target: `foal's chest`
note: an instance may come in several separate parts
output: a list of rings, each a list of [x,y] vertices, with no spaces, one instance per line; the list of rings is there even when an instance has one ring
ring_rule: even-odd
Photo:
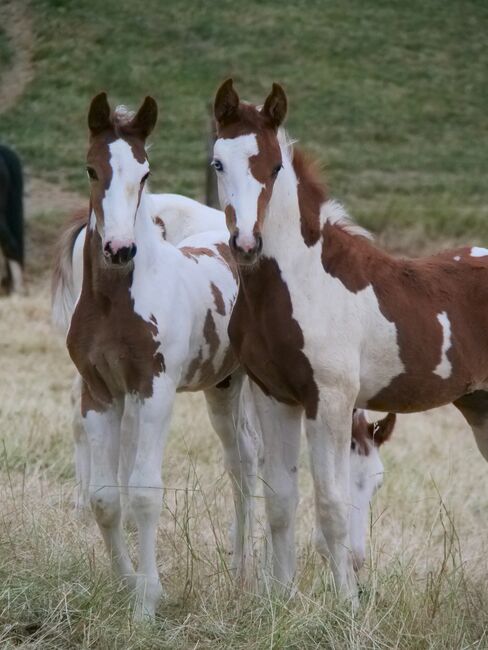
[[[134,311],[129,291],[113,291],[112,296],[95,301],[88,292],[82,293],[74,314],[68,335],[67,343],[69,352],[72,359],[83,378],[92,397],[102,404],[110,403],[113,399],[128,393],[135,393],[143,397],[151,397],[153,390],[153,381],[165,368],[163,355],[159,350],[159,342],[155,339],[158,332],[156,320],[146,321]]]
[[[304,352],[304,336],[299,324],[293,317],[292,305],[288,288],[282,277],[278,264],[273,258],[263,258],[256,270],[241,272],[239,293],[231,318],[229,328],[230,339],[240,362],[253,380],[262,388],[265,393],[284,403],[304,406],[307,417],[314,418],[317,410],[318,392],[310,362]]]

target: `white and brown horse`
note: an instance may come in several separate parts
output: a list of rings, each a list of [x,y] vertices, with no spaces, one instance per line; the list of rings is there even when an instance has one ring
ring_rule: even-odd
[[[152,220],[152,204],[144,185],[150,171],[144,144],[156,121],[157,109],[154,100],[147,98],[134,117],[122,112],[111,112],[104,92],[93,99],[89,113],[90,140],[86,167],[91,181],[91,209],[83,247],[82,288],[71,320],[67,340],[68,351],[82,378],[81,414],[89,446],[90,502],[115,569],[136,589],[136,617],[153,616],[161,593],[155,550],[157,525],[162,503],[161,463],[176,391],[204,390],[212,423],[223,443],[238,511],[236,545],[246,537],[240,530],[248,520],[248,506],[256,473],[256,454],[244,428],[237,427],[241,377],[227,339],[228,316],[236,295],[237,282],[227,246],[223,242],[227,231],[210,231],[187,239],[177,248],[164,239],[162,225]],[[139,531],[139,567],[135,574],[129,555],[121,524],[120,485],[128,486],[128,499]],[[55,280],[55,306],[65,303],[61,270]],[[63,240],[70,256],[78,228],[76,223]],[[235,548],[235,561],[239,562],[239,548]]]
[[[287,543],[292,537],[295,501],[294,468],[299,427],[290,423],[301,413],[305,413],[318,521],[332,556],[332,569],[338,591],[356,600],[357,587],[353,572],[348,525],[350,457],[350,416],[354,407],[409,413],[453,402],[471,425],[480,451],[488,460],[488,249],[462,248],[421,260],[397,259],[374,246],[366,232],[352,223],[341,205],[331,200],[312,166],[298,150],[293,151],[281,126],[288,108],[284,90],[276,83],[261,109],[240,101],[230,79],[221,86],[214,101],[218,131],[213,164],[218,173],[219,194],[227,219],[231,247],[239,264],[240,288],[229,329],[231,341],[242,365],[263,390],[275,399],[275,427],[263,435],[273,453],[273,471],[267,479],[273,490],[268,499],[275,502],[272,526],[276,571],[280,579],[293,576],[294,558]]]

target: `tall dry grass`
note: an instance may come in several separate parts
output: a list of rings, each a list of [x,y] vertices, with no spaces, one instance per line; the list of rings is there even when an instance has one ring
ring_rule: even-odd
[[[263,579],[255,593],[238,592],[228,574],[228,530],[232,509],[229,483],[224,473],[219,444],[208,423],[200,395],[179,396],[164,464],[165,504],[159,532],[158,548],[159,566],[168,595],[153,626],[132,626],[129,596],[111,577],[105,552],[94,523],[79,521],[72,506],[75,483],[72,462],[69,391],[73,372],[61,338],[50,329],[47,282],[41,279],[31,286],[30,296],[0,301],[0,491],[0,648],[254,648],[488,648],[487,484],[488,469],[460,415],[451,407],[420,415],[401,416],[393,440],[384,448],[385,483],[375,501],[371,519],[371,554],[362,576],[361,608],[355,617],[335,600],[328,579],[311,545],[313,515],[311,482],[303,453],[297,541],[299,558],[298,593],[289,599],[278,598]],[[257,499],[258,514],[263,504]]]

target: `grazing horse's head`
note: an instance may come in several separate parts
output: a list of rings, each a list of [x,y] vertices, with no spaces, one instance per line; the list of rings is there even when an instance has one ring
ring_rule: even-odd
[[[261,109],[240,101],[230,78],[219,89],[215,99],[214,110],[217,127],[217,140],[214,147],[213,165],[217,173],[220,201],[226,215],[227,225],[230,232],[230,246],[239,264],[246,265],[253,264],[261,252],[262,246],[261,229],[272,193],[274,184],[282,166],[282,155],[277,136],[277,130],[285,118],[287,107],[286,95],[280,85],[274,84]]]
[[[135,233],[135,220],[145,182],[149,174],[149,165],[145,149],[145,142],[155,125],[157,118],[157,103],[150,97],[146,97],[142,105],[134,116],[120,110],[112,113],[105,93],[101,93],[92,100],[88,117],[88,124],[90,131],[90,139],[87,157],[87,171],[91,186],[90,197],[92,209],[95,215],[95,222],[90,226],[96,228],[101,238],[103,251],[107,263],[115,265],[125,265],[131,261],[136,254]]]
[[[379,447],[391,436],[395,424],[396,416],[391,413],[381,420],[374,423],[368,423],[363,410],[354,410],[353,418],[351,452],[350,488],[351,494],[350,535],[354,569],[359,570],[364,563],[366,552],[366,542],[370,504],[372,498],[383,482],[384,468],[379,453]]]

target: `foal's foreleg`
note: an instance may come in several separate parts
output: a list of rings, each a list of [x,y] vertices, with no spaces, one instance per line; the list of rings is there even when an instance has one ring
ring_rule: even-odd
[[[231,480],[236,517],[234,527],[232,570],[238,579],[245,580],[250,574],[252,552],[253,504],[257,471],[257,457],[256,438],[252,426],[250,396],[247,391],[247,379],[243,380],[242,374],[238,371],[230,379],[229,385],[214,388],[205,391],[208,412],[213,427],[219,436],[224,450],[225,466]]]
[[[357,586],[353,569],[349,533],[350,488],[349,484],[351,429],[351,418],[353,403],[341,392],[335,390],[321,391],[317,417],[306,421],[306,429],[315,494],[316,520],[322,534],[325,540],[336,588],[339,593],[356,601],[357,595]]]
[[[90,473],[90,504],[103,537],[114,569],[117,574],[128,579],[129,584],[133,585],[133,578],[134,572],[123,533],[121,522],[121,514],[120,497],[117,478],[119,451],[120,424],[123,404],[115,401],[112,406],[102,412],[92,409],[82,409],[87,412],[82,421],[89,441],[91,462]],[[82,404],[88,402],[92,405],[84,387],[82,395]]]
[[[302,409],[282,404],[264,394],[255,383],[250,382],[250,388],[262,437],[263,449],[262,479],[267,517],[271,536],[273,577],[281,586],[289,586],[293,580],[296,569],[295,538],[295,520],[298,501],[298,462],[302,416]]]
[[[137,449],[129,482],[129,498],[131,510],[136,522],[138,531],[139,553],[136,593],[136,605],[134,615],[136,620],[154,617],[157,605],[163,592],[159,577],[156,558],[156,544],[157,528],[162,506],[162,486],[161,467],[176,390],[175,382],[165,375],[154,379],[152,397],[145,399],[140,403],[136,420],[138,427]]]

